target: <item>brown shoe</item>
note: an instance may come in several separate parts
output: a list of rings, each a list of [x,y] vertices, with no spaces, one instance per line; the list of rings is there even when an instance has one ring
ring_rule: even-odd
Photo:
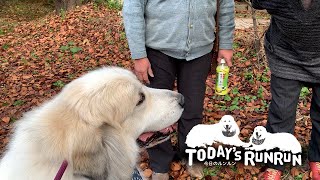
[[[155,180],[169,180],[169,174],[167,173],[157,173],[153,172],[152,174],[152,178],[150,179]]]
[[[267,168],[264,172],[259,175],[259,180],[280,180],[281,178],[282,172],[279,170],[274,169],[270,168]]]
[[[320,180],[320,162],[309,162],[309,164],[312,174],[312,179],[316,180]]]
[[[198,163],[194,163],[192,166],[186,165],[186,169],[188,173],[189,173],[192,178],[198,178],[202,179],[204,176],[203,169],[204,169],[203,165]]]

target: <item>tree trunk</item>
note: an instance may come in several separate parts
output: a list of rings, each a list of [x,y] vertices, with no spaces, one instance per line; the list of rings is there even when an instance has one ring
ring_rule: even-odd
[[[260,61],[261,57],[261,53],[260,50],[261,44],[258,32],[258,25],[256,17],[256,11],[252,6],[251,1],[245,0],[246,3],[250,6],[251,10],[253,23],[254,37],[254,47],[257,54],[258,61]]]
[[[81,0],[55,0],[55,8],[57,13],[61,12],[61,10],[67,11],[72,9],[76,7],[77,6],[81,5],[82,0],[81,2]]]
[[[251,9],[253,22],[254,34],[254,45],[257,53],[261,52],[260,51],[260,45],[261,47],[260,39],[258,33],[258,28],[256,16],[256,10],[252,8]]]

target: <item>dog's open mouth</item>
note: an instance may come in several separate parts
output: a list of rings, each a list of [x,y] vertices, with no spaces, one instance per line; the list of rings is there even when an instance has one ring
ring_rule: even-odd
[[[252,139],[252,143],[256,145],[260,145],[263,144],[264,140],[265,142],[265,138],[263,139],[257,139],[253,137]]]
[[[232,131],[231,132],[231,127],[233,126],[227,125],[224,127],[225,131],[222,131],[222,134],[226,137],[232,137],[236,134],[236,130]]]
[[[222,134],[226,137],[233,137],[236,133],[235,129],[234,131],[226,130],[228,131],[222,131]]]
[[[168,140],[169,138],[170,140],[170,134],[176,130],[177,128],[177,124],[175,124],[168,127],[156,132],[149,132],[141,134],[137,140],[138,145],[142,148],[149,148]]]

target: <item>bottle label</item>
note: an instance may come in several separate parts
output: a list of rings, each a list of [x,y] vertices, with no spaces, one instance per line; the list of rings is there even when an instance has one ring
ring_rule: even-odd
[[[216,94],[220,95],[224,95],[227,94],[228,88],[228,70],[224,69],[226,70],[219,69],[217,72],[216,83],[216,89],[215,87]]]
[[[221,72],[219,73],[218,74],[218,81],[217,86],[223,88],[221,89],[225,89],[227,85],[226,82],[227,84],[225,77],[225,73]]]

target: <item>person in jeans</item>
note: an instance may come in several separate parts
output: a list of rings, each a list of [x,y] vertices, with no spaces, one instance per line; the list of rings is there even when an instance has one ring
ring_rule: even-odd
[[[307,86],[312,88],[312,100],[311,104],[310,115],[312,122],[312,131],[309,146],[308,158],[313,177],[313,179],[320,179],[320,85],[320,1],[316,0],[252,0],[253,7],[257,9],[266,9],[271,16],[271,22],[265,37],[265,50],[268,60],[271,72],[271,90],[272,98],[269,110],[267,125],[267,130],[272,133],[283,132],[294,133],[294,129],[296,117],[296,110],[299,98],[300,91],[303,86]],[[275,180],[280,179],[284,166],[267,165],[268,167],[261,177],[265,180]]]
[[[184,158],[186,146],[185,142],[186,136],[192,127],[202,122],[203,103],[206,87],[205,83],[210,67],[211,57],[211,52],[215,38],[215,22],[214,17],[217,9],[215,0],[124,0],[123,9],[123,14],[125,30],[132,58],[134,61],[134,69],[135,73],[140,80],[148,83],[150,87],[164,89],[173,89],[176,78],[178,91],[184,95],[185,99],[185,109],[178,123],[178,148],[180,157]],[[234,0],[220,0],[219,27],[220,27],[219,36],[220,40],[219,51],[219,58],[224,58],[230,67],[233,53],[232,49],[234,26]],[[170,164],[175,154],[169,140],[152,148],[148,149],[150,160],[150,165],[154,172],[151,179],[169,179],[168,173]],[[187,167],[192,176],[200,176],[203,174],[194,167]]]

